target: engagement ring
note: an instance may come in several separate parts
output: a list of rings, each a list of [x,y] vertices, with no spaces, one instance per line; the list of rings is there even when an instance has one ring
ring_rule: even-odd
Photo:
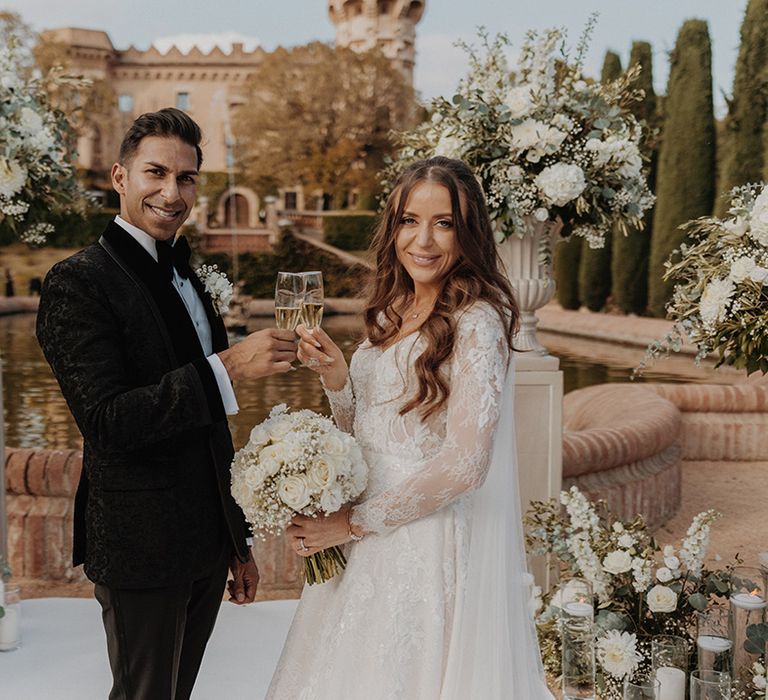
[[[319,360],[316,358],[309,358],[305,364],[309,367],[315,367],[319,366]]]

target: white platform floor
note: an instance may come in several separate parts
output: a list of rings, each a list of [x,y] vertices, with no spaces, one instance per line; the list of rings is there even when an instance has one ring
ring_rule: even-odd
[[[106,700],[111,683],[100,605],[94,599],[60,598],[45,598],[22,601],[22,647],[14,651],[0,653],[0,700]],[[262,602],[240,607],[226,602],[222,604],[217,623],[205,655],[193,696],[195,700],[263,700],[298,601],[290,600]]]

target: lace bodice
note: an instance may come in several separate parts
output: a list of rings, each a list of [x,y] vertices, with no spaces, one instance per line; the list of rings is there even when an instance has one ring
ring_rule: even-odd
[[[384,350],[364,342],[352,357],[347,385],[339,392],[327,392],[335,419],[341,429],[353,432],[364,451],[386,456],[387,470],[372,470],[363,500],[352,510],[352,522],[367,532],[381,533],[430,514],[482,484],[488,469],[508,360],[508,351],[503,323],[494,309],[487,303],[476,303],[459,317],[453,356],[444,368],[450,388],[450,395],[445,407],[424,421],[416,409],[402,416],[398,412],[418,386],[413,364],[423,350],[425,341],[417,331]]]

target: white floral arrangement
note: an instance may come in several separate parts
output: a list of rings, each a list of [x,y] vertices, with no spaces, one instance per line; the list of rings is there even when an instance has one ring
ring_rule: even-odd
[[[243,512],[255,535],[264,539],[267,534],[279,535],[296,513],[315,518],[335,512],[361,495],[367,485],[368,469],[359,446],[351,435],[338,429],[331,420],[307,409],[289,413],[285,403],[273,408],[267,420],[254,427],[245,446],[236,452],[231,467],[231,493]],[[329,579],[346,566],[346,559],[337,546],[305,558],[305,573],[309,584]]]
[[[640,69],[633,69],[616,81],[601,85],[582,76],[583,59],[594,17],[579,43],[577,59],[573,60],[562,50],[563,34],[559,29],[528,33],[517,66],[509,67],[506,56],[509,41],[504,34],[491,39],[481,30],[482,52],[462,43],[470,57],[470,74],[460,82],[452,103],[440,98],[433,101],[431,120],[400,136],[399,158],[386,170],[384,187],[388,190],[398,173],[413,160],[439,155],[460,159],[472,167],[482,184],[499,242],[514,234],[523,235],[529,222],[563,222],[562,236],[573,234],[585,237],[593,248],[603,247],[606,234],[616,226],[626,234],[629,226],[637,227],[655,199],[649,190],[641,150],[642,127],[627,108],[644,93],[631,87]]]
[[[713,353],[717,355],[716,366],[726,365],[745,370],[750,374],[758,370],[764,374],[768,371],[768,229],[768,186],[753,184],[733,189],[730,195],[730,207],[726,219],[704,217],[687,223],[684,227],[688,240],[673,252],[666,264],[665,279],[676,280],[672,298],[667,307],[668,317],[674,321],[674,326],[664,338],[650,345],[642,362],[635,372],[642,371],[655,359],[680,349],[685,337],[697,347],[696,363]]]
[[[217,264],[212,265],[203,265],[195,271],[202,283],[206,292],[209,296],[212,302],[215,312],[219,315],[227,313],[234,293],[233,285],[228,278],[226,273],[219,271]]]
[[[561,493],[559,502],[534,502],[526,516],[526,541],[530,555],[550,554],[561,563],[563,578],[580,577],[589,581],[595,594],[596,656],[598,689],[605,700],[620,700],[624,680],[648,670],[650,663],[650,638],[654,635],[667,634],[685,637],[695,660],[695,613],[726,599],[729,591],[730,569],[710,570],[704,565],[712,523],[719,515],[713,510],[700,513],[693,520],[679,547],[658,545],[640,515],[629,523],[613,518],[604,503],[592,504],[576,486]],[[561,650],[558,632],[562,594],[558,588],[544,595],[536,618],[544,665],[551,674],[559,677],[561,670]]]
[[[83,211],[85,196],[75,177],[76,134],[64,114],[53,106],[49,98],[47,88],[67,85],[83,86],[88,82],[62,75],[60,71],[55,71],[44,78],[38,77],[23,67],[12,46],[2,46],[0,50],[0,232],[9,231],[30,245],[42,245],[55,228],[44,219],[53,212]]]

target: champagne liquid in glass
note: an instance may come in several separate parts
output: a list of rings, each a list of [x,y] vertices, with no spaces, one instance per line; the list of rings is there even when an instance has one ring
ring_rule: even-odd
[[[304,280],[301,274],[286,272],[278,272],[275,293],[275,316],[277,328],[285,330],[294,330],[299,323],[302,304],[304,300]]]
[[[322,320],[324,299],[324,291],[323,286],[322,273],[318,271],[301,272],[301,274],[304,284],[304,295],[302,307],[302,323],[309,329],[320,326]]]
[[[309,329],[320,326],[322,321],[324,304],[322,303],[306,302],[302,304],[301,315],[302,323]]]
[[[302,311],[301,307],[281,307],[275,306],[275,313],[276,325],[278,329],[290,330],[294,330],[298,324]]]

